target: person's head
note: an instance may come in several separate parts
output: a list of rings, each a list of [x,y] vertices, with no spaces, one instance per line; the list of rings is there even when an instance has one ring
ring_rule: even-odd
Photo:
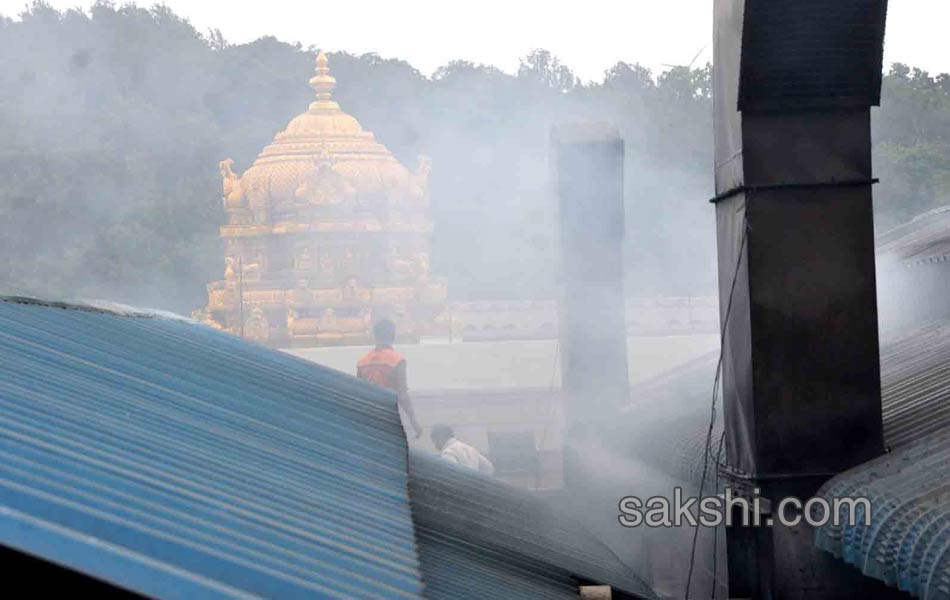
[[[436,449],[441,451],[447,442],[454,437],[453,429],[448,424],[437,424],[433,426],[430,437]]]
[[[373,334],[376,344],[385,346],[392,345],[395,340],[396,328],[394,322],[388,318],[382,318],[373,325]]]

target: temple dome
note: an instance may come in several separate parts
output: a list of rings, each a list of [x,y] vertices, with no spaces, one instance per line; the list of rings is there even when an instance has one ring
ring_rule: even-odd
[[[316,92],[316,98],[307,111],[293,118],[282,132],[277,133],[273,141],[263,149],[253,164],[241,177],[240,186],[243,195],[252,206],[261,206],[292,197],[300,191],[302,183],[314,177],[322,163],[332,165],[332,171],[342,177],[352,194],[385,192],[389,196],[399,196],[411,192],[412,176],[407,168],[402,165],[385,146],[377,142],[371,132],[365,131],[354,117],[344,112],[330,96],[337,81],[330,75],[326,54],[320,51],[316,60],[316,74],[309,83]]]
[[[278,138],[304,139],[311,138],[321,138],[325,136],[360,136],[366,134],[357,120],[350,115],[337,108],[335,111],[323,110],[308,111],[292,119],[283,132],[278,134]]]

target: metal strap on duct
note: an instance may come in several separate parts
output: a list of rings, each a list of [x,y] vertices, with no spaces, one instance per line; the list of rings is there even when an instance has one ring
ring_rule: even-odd
[[[656,596],[645,583],[631,573],[608,548],[571,520],[530,492],[513,488],[471,470],[451,464],[435,456],[412,451],[410,459],[410,489],[426,598],[449,599],[476,597],[486,599],[576,598],[581,582],[613,585],[615,597],[651,598]]]
[[[6,299],[0,302],[0,543],[145,595],[173,597],[418,597],[422,591],[407,492],[407,449],[392,394],[347,376],[182,320],[113,313]]]
[[[858,567],[866,574],[922,598],[947,598],[950,594],[950,450],[950,430],[946,429],[908,445],[900,450],[864,464],[832,479],[817,494],[830,502],[840,498],[868,498],[872,507],[870,525],[866,526],[861,511],[856,525],[843,522],[839,527],[830,523],[816,530],[815,545]]]

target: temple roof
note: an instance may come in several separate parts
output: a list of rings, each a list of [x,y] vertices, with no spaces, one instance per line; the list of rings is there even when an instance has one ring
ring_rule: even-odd
[[[329,164],[357,192],[407,190],[411,184],[409,171],[392,154],[385,146],[376,141],[372,132],[365,131],[355,117],[344,112],[332,97],[332,92],[336,85],[336,79],[331,75],[326,54],[320,51],[316,59],[316,74],[308,81],[316,93],[316,98],[305,112],[293,118],[283,131],[277,133],[272,142],[265,147],[241,179],[241,189],[253,206],[269,198],[291,197],[298,189],[302,181],[313,174],[322,165]]]
[[[330,73],[326,54],[320,51],[316,60],[316,75],[310,79],[310,84],[316,93],[316,99],[309,107],[308,111],[294,118],[288,125],[286,131],[278,135],[278,139],[285,138],[317,138],[329,135],[342,135],[357,136],[364,133],[360,125],[356,119],[342,111],[339,106],[332,98],[332,93],[336,85],[336,80]],[[366,134],[371,138],[373,134]]]
[[[279,155],[283,152],[298,155],[303,148],[289,145],[303,145],[309,150],[321,151],[325,148],[332,154],[356,150],[361,154],[367,152],[384,156],[392,156],[385,147],[376,143],[372,133],[364,131],[356,119],[342,110],[337,102],[332,99],[332,92],[336,85],[336,80],[330,73],[325,52],[319,52],[316,61],[316,75],[310,79],[310,84],[316,93],[316,100],[310,104],[308,110],[292,119],[284,131],[278,133],[275,137],[274,142],[264,149],[261,156]]]

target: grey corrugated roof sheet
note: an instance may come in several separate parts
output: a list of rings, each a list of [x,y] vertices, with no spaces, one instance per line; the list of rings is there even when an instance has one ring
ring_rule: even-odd
[[[712,386],[718,354],[714,352],[656,380],[660,382],[671,382],[668,387],[649,384],[634,389],[633,394],[638,403],[629,410],[635,433],[630,436],[632,453],[668,474],[690,483],[699,484],[708,425]],[[930,433],[950,428],[950,322],[930,324],[903,332],[881,345],[882,408],[885,443],[890,449],[897,449]],[[712,440],[717,445],[722,429],[721,397],[717,402],[719,410]],[[712,471],[711,462],[707,477]]]
[[[422,591],[407,491],[407,449],[392,394],[350,377],[182,320],[7,299],[0,300],[0,543],[145,595],[181,597],[418,597]]]
[[[909,222],[887,231],[876,239],[876,250],[879,255],[892,256],[907,264],[918,264],[932,262],[944,262],[950,259],[950,206],[945,206],[917,216]]]
[[[475,472],[446,462],[435,456],[412,450],[410,462],[410,488],[426,597],[432,599],[452,599],[472,597],[510,600],[544,598],[577,598],[580,583],[607,584],[613,586],[615,597],[655,598],[651,589],[631,572],[606,546],[532,492],[517,489]]]
[[[950,426],[950,323],[936,323],[913,329],[886,343],[881,347],[882,381],[882,407],[885,438],[888,447],[897,448],[921,438],[929,433],[942,430]]]
[[[718,357],[716,350],[631,389],[631,405],[626,409],[627,423],[623,442],[629,454],[670,476],[686,483],[698,486],[701,479],[709,421],[713,384]],[[718,411],[712,439],[714,453],[722,430],[722,406],[720,397],[717,401]],[[715,456],[711,456],[707,474],[707,484],[715,473],[712,464]]]
[[[870,497],[873,509],[871,527],[834,527],[830,524],[817,531],[815,544],[863,570],[863,572],[923,598],[950,597],[950,323],[942,322],[906,331],[884,343],[881,348],[882,406],[885,442],[893,452],[831,479],[819,494],[828,497]],[[675,410],[665,404],[674,400],[649,386],[642,389],[649,398],[640,403],[641,408],[656,404],[652,418],[637,412],[642,425],[632,437],[632,452],[668,474],[696,486],[701,477],[716,356],[711,355],[663,378],[678,380],[677,392],[690,400]],[[712,493],[715,476],[714,456],[710,456],[705,492]],[[712,437],[714,453],[721,430],[721,413]]]

